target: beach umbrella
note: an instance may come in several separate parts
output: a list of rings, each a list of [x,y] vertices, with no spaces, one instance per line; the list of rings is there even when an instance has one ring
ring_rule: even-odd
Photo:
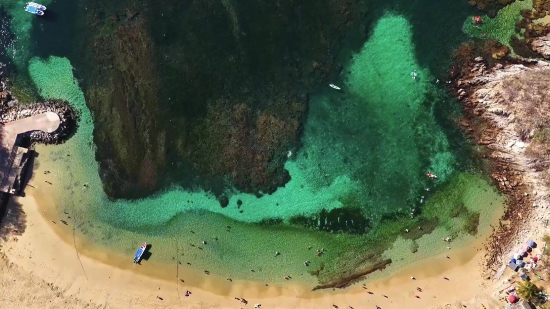
[[[538,260],[538,256],[537,258],[536,256],[532,258],[533,263],[534,262],[537,262]]]
[[[510,261],[510,263],[514,263],[514,264],[518,261],[514,258],[513,257]]]
[[[536,247],[536,243],[533,241],[532,240],[528,240],[527,244],[532,248],[535,248]]]
[[[527,252],[531,251],[531,247],[529,245],[525,245],[522,250],[522,251]]]
[[[515,259],[518,260],[522,258],[522,255],[518,253],[517,252],[514,256]]]
[[[520,267],[521,268],[525,267],[525,262],[521,261],[518,263],[519,268]]]
[[[510,303],[514,303],[518,300],[516,296],[514,295],[510,295],[508,298],[508,299]]]

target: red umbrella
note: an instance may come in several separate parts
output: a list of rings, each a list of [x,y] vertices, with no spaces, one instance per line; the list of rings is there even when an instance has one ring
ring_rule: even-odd
[[[538,256],[537,258],[536,256],[532,258],[533,263],[534,262],[537,262],[538,260]]]
[[[510,295],[508,299],[510,303],[514,303],[519,299],[514,295]]]

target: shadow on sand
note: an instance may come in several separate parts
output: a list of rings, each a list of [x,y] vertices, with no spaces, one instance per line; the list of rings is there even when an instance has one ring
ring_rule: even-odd
[[[152,247],[151,243],[150,245],[149,243],[146,247],[146,248],[142,256],[142,260],[144,260],[148,261],[149,259],[152,255],[151,251],[150,251]]]
[[[1,192],[0,201],[0,240],[6,241],[13,236],[19,236],[23,234],[27,226],[26,215],[23,209],[21,204],[16,202],[7,194]]]

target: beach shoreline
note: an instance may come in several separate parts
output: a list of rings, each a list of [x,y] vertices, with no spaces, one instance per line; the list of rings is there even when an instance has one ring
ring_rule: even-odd
[[[486,282],[470,279],[479,276],[484,254],[483,247],[484,235],[468,246],[449,250],[447,254],[440,254],[435,257],[417,262],[388,278],[368,282],[365,287],[359,282],[345,289],[311,291],[311,287],[291,284],[265,286],[259,283],[236,280],[232,282],[212,275],[205,280],[196,269],[182,267],[184,282],[178,282],[176,278],[169,280],[169,271],[159,278],[150,276],[145,267],[131,270],[132,264],[124,269],[106,264],[100,260],[112,258],[114,253],[98,252],[91,258],[87,256],[86,244],[76,240],[73,246],[59,234],[65,226],[51,223],[47,215],[48,201],[44,194],[39,194],[39,188],[27,188],[25,197],[12,198],[8,207],[14,209],[21,205],[27,226],[25,232],[17,236],[10,236],[2,246],[5,265],[15,265],[22,275],[35,277],[45,282],[48,287],[55,287],[56,291],[78,306],[103,306],[109,308],[176,308],[191,308],[199,303],[205,308],[237,308],[240,303],[235,298],[244,298],[251,303],[261,303],[263,308],[329,308],[333,304],[343,307],[351,306],[357,308],[364,304],[386,308],[427,308],[455,304],[468,305],[483,299],[486,304],[491,304],[490,291]],[[21,289],[16,293],[32,293],[30,289]],[[185,296],[186,290],[193,292],[190,297]],[[421,288],[422,292],[416,291],[417,286]],[[416,294],[422,298],[416,299]]]

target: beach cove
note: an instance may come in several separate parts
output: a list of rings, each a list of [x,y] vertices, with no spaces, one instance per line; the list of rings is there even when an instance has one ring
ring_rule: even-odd
[[[475,156],[475,151],[451,125],[459,110],[435,81],[433,73],[412,56],[414,47],[409,19],[389,11],[373,27],[368,41],[352,57],[338,80],[344,91],[336,92],[327,88],[312,93],[301,146],[284,152],[288,159],[284,165],[291,179],[271,194],[256,195],[233,189],[223,191],[228,203],[224,208],[220,195],[203,190],[199,185],[192,188],[172,185],[146,198],[134,199],[113,199],[105,194],[96,153],[94,119],[68,59],[63,57],[29,58],[28,74],[42,98],[66,100],[81,115],[77,134],[64,144],[52,146],[36,145],[37,159],[24,198],[15,198],[9,207],[11,214],[26,221],[26,228],[7,240],[2,248],[6,265],[16,265],[11,274],[17,277],[19,271],[35,273],[47,286],[56,287],[71,306],[138,307],[190,307],[200,304],[206,308],[238,307],[237,296],[269,308],[314,308],[335,304],[358,307],[365,302],[385,308],[401,308],[410,301],[417,301],[420,308],[454,305],[472,305],[483,300],[486,306],[498,306],[491,300],[489,283],[467,279],[485,271],[484,242],[502,214],[505,199],[482,171],[485,163],[461,155]],[[142,241],[152,244],[149,257],[139,266],[127,262]],[[350,284],[346,290],[311,292],[315,286],[337,287]],[[425,179],[426,170],[439,176],[436,181]],[[415,69],[420,80],[413,80],[409,73]],[[71,266],[58,271],[58,263]],[[353,282],[366,274],[367,281]],[[386,54],[387,48],[394,48],[394,54]],[[358,143],[363,138],[371,138],[370,142]],[[401,41],[397,46],[387,37]],[[368,63],[374,56],[380,63]],[[113,285],[102,284],[112,278]],[[441,241],[449,236],[452,243]]]

